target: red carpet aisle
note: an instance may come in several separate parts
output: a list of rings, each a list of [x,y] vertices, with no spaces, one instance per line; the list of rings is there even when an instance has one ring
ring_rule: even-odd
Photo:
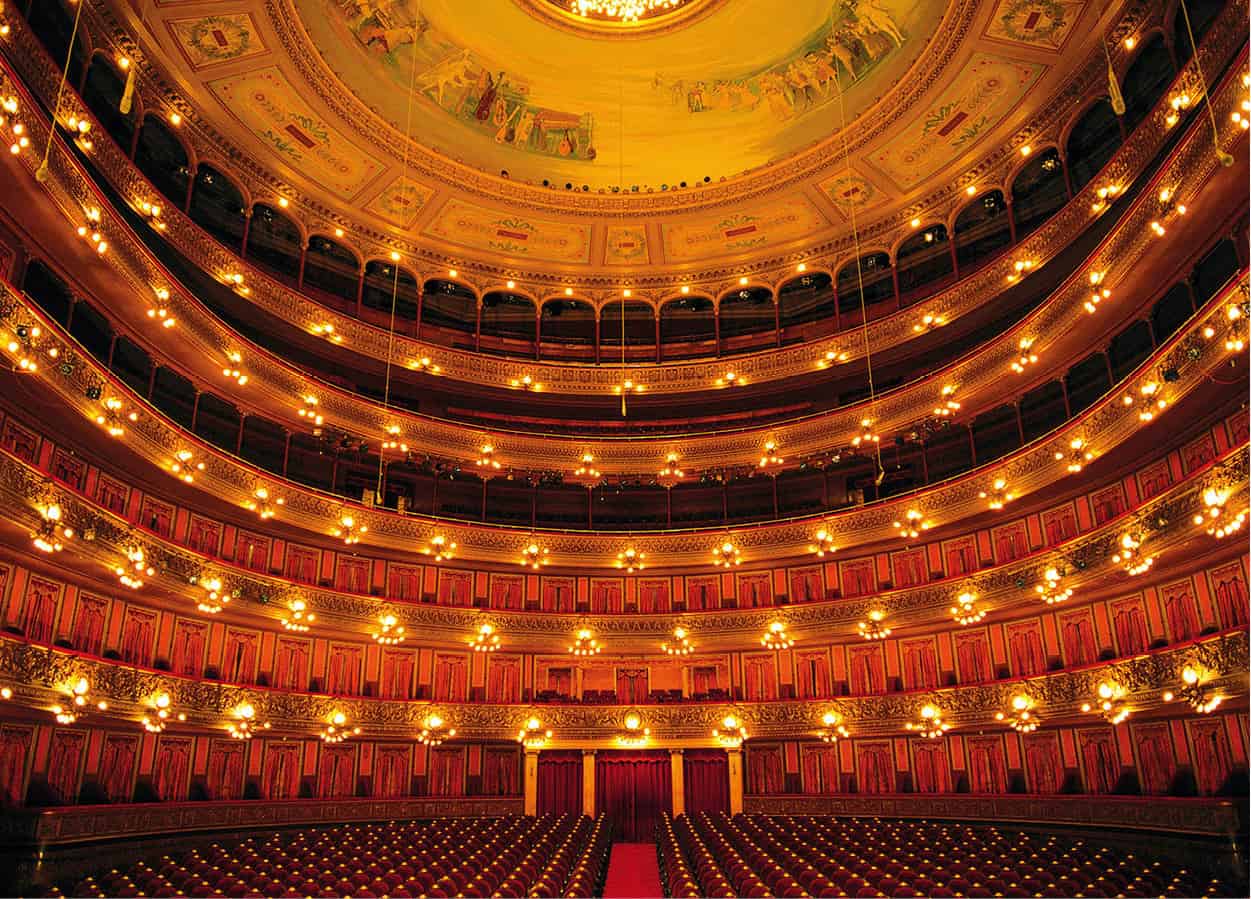
[[[647,897],[664,897],[660,882],[655,845],[650,843],[615,843],[612,847],[607,877],[603,895],[606,899],[643,899]]]

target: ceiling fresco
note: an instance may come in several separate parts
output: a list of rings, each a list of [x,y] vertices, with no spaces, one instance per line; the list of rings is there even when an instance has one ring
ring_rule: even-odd
[[[777,0],[732,0],[688,24],[630,41],[603,41],[531,15],[515,0],[293,0],[301,22],[322,59],[349,91],[403,133],[410,116],[407,87],[414,86],[410,129],[425,143],[489,173],[608,189],[716,180],[773,162],[825,137],[866,108],[909,69],[943,17],[944,4],[923,0],[797,0],[780,9]]]

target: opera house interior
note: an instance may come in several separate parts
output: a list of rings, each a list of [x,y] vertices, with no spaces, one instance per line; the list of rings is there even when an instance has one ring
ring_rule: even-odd
[[[1248,895],[1249,161],[1249,0],[0,0],[0,894],[61,897],[1216,897]]]

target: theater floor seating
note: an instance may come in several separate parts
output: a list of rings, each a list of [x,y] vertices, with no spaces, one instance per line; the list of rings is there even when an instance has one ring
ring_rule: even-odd
[[[1245,886],[1168,864],[1152,856],[1147,838],[1141,853],[1100,846],[1097,836],[1086,839],[943,822],[793,816],[777,817],[701,813],[665,821],[657,831],[663,879],[671,896],[1030,897],[1147,897],[1246,896]]]
[[[73,896],[160,897],[186,896],[267,897],[489,897],[550,897],[591,895],[601,887],[610,837],[604,820],[564,815],[533,818],[445,819],[422,822],[394,822],[281,832],[248,838],[231,847],[220,843],[161,858],[154,865],[142,862],[79,882],[72,890]]]

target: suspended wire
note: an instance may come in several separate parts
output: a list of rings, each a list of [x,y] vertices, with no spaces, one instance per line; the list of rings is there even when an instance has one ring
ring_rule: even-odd
[[[1212,108],[1208,87],[1200,59],[1199,50],[1194,38],[1186,1],[1182,0],[1179,4],[1183,17],[1191,50],[1193,63],[1198,74],[1203,95],[1203,101],[1207,111],[1212,131],[1214,147],[1217,159],[1224,168],[1232,165],[1234,161],[1232,156],[1225,152],[1220,145],[1219,132],[1214,112]]]
[[[48,178],[48,162],[52,143],[56,133],[56,129],[61,107],[61,100],[68,78],[68,71],[73,57],[77,33],[83,9],[86,4],[86,0],[79,0],[75,14],[69,41],[69,46],[56,93],[49,130],[41,162],[35,174],[36,180],[42,183]]]
[[[399,260],[393,260],[393,276],[384,381],[383,407],[384,415],[389,408],[389,402],[395,333],[395,326],[400,270]],[[406,197],[408,171],[411,140],[412,110],[419,54],[414,51],[406,104],[405,138],[401,174],[399,181],[399,196],[402,207]],[[375,492],[376,502],[382,502],[384,498],[382,494],[385,466],[386,447],[382,446],[379,453],[379,464]]]
[[[618,183],[624,193],[624,68],[623,61],[619,60],[619,81],[618,85],[619,115]],[[623,295],[621,303],[621,417],[627,417],[626,354],[625,316],[625,300]]]
[[[876,421],[877,414],[875,385],[873,377],[872,358],[869,334],[860,247],[854,199],[850,199],[848,203],[858,286],[862,321],[862,336],[866,362],[871,418]],[[850,161],[843,93],[840,80],[835,72],[836,88],[838,92],[838,102],[845,169],[849,178],[853,176]],[[885,475],[882,459],[880,442],[875,444],[875,454],[876,468],[875,485],[880,486]]]

